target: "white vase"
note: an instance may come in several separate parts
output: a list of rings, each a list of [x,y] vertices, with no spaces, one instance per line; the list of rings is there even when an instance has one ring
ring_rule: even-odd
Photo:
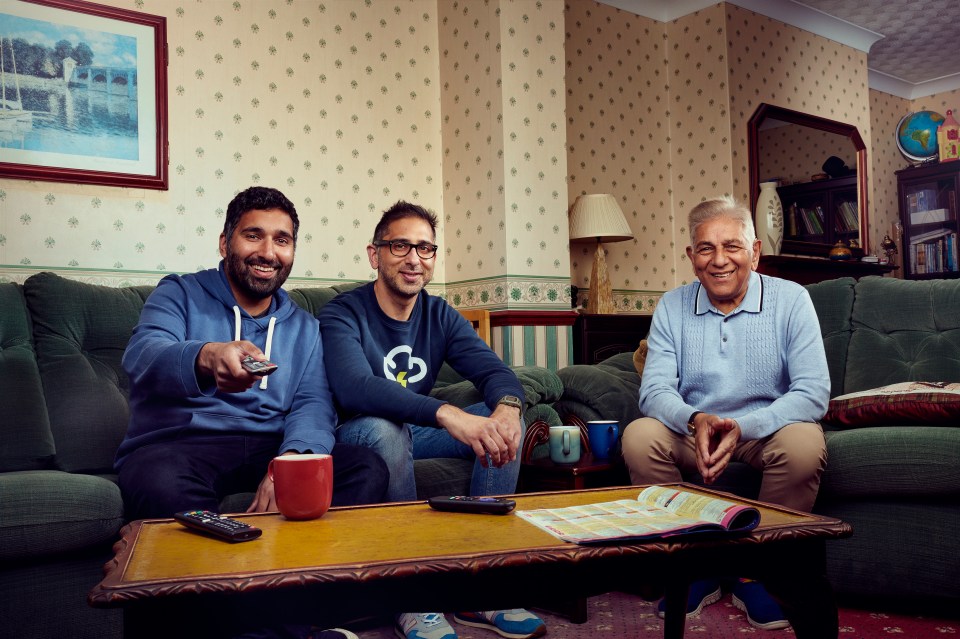
[[[783,212],[781,203],[776,190],[777,182],[762,182],[760,186],[760,192],[757,203],[755,216],[756,234],[761,241],[761,255],[779,255],[783,236]]]

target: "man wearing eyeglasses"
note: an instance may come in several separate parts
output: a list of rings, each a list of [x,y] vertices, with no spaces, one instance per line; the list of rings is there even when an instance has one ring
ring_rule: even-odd
[[[482,496],[514,493],[520,466],[517,454],[525,428],[522,418],[524,392],[515,374],[478,336],[470,323],[443,300],[423,290],[432,279],[436,258],[436,216],[420,206],[400,201],[383,213],[367,251],[371,267],[377,271],[377,280],[333,298],[319,312],[327,374],[340,416],[336,441],[371,447],[384,459],[390,472],[389,501],[417,500],[413,460],[444,457],[474,459],[470,495]],[[513,639],[540,636],[547,631],[541,619],[524,610],[457,613],[455,620],[469,625],[487,628]],[[464,410],[429,395],[444,361],[483,393],[484,403]],[[457,637],[441,613],[411,613],[398,616],[398,632],[409,639],[451,639]]]

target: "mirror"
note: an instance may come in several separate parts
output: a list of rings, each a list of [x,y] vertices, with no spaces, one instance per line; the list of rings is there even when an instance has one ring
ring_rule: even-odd
[[[761,182],[780,178],[790,182],[788,202],[780,195],[784,211],[784,237],[780,253],[827,256],[836,239],[856,239],[860,247],[853,249],[854,257],[869,253],[868,238],[867,166],[866,147],[855,126],[763,103],[759,105],[748,124],[748,156],[751,209],[755,211]],[[803,209],[814,210],[817,202],[823,205],[827,217],[822,232],[803,227]],[[842,221],[831,222],[835,210],[840,218],[841,200],[848,199],[848,219],[852,208],[854,187],[859,221],[857,230]],[[814,175],[823,173],[824,162],[832,156],[840,157],[849,175],[813,180]],[[784,162],[783,155],[788,152],[796,154]]]

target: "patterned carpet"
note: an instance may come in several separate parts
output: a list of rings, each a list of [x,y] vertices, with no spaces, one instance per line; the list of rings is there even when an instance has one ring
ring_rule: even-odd
[[[573,624],[564,617],[540,610],[535,610],[547,623],[548,630],[547,637],[554,639],[663,639],[662,621],[656,614],[655,604],[625,593],[610,593],[602,596],[590,598],[588,602],[589,619],[585,624]],[[840,639],[943,639],[953,637],[960,639],[960,620],[948,620],[847,609],[840,609]],[[729,639],[749,637],[760,639],[795,639],[792,630],[766,631],[753,628],[747,622],[743,613],[733,606],[727,594],[719,602],[705,609],[699,618],[688,620],[685,636],[715,639]],[[392,624],[350,628],[363,639],[396,639]],[[461,639],[498,639],[499,635],[485,630],[459,625],[452,621],[453,615],[447,615]]]

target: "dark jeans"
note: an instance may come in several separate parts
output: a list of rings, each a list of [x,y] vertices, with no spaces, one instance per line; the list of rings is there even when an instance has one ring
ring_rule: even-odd
[[[281,438],[277,435],[238,434],[198,435],[183,435],[177,440],[144,446],[129,455],[120,470],[118,482],[123,496],[127,519],[134,519],[171,517],[175,512],[191,509],[219,510],[219,503],[227,495],[242,492],[254,492],[266,474],[268,462],[278,454]],[[384,502],[389,479],[387,466],[373,451],[357,446],[336,443],[332,452],[334,460],[334,487],[332,505],[337,506]]]

